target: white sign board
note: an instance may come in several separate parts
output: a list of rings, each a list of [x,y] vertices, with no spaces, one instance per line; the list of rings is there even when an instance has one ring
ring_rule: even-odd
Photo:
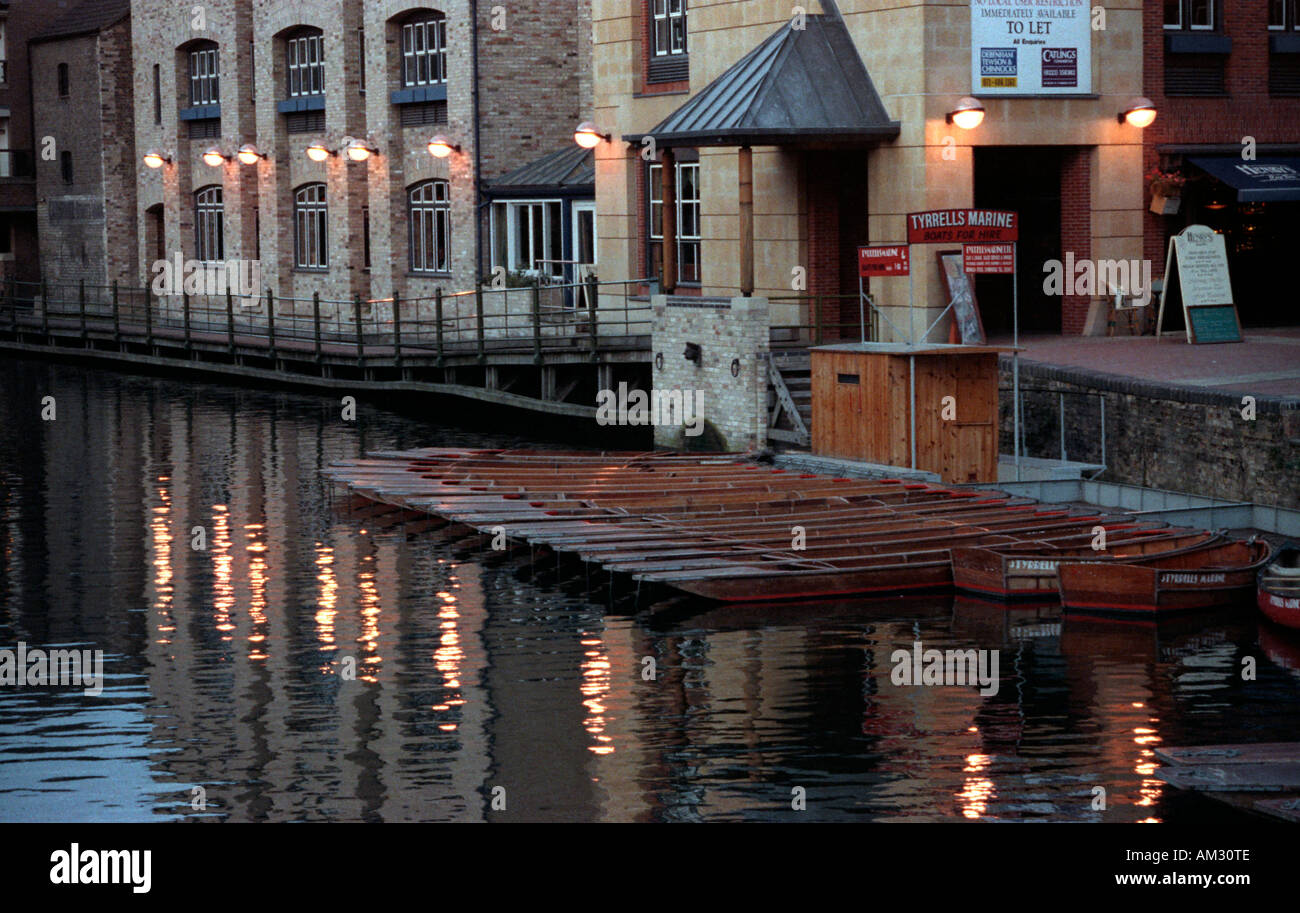
[[[1039,95],[1091,93],[1091,43],[1090,0],[971,0],[971,39],[972,93],[976,95]]]
[[[1234,304],[1224,236],[1203,225],[1192,225],[1172,238],[1176,252],[1179,284],[1184,307]]]

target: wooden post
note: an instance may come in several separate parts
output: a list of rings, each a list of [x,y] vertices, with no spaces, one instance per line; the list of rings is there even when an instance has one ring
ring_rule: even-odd
[[[184,346],[187,357],[191,356],[191,313],[190,296],[185,290],[182,290],[183,310]]]
[[[120,350],[121,343],[119,290],[118,281],[114,279],[111,285],[112,307],[114,342]]]
[[[589,319],[589,335],[590,353],[593,360],[597,359],[598,349],[598,319],[597,315],[598,305],[598,296],[599,282],[594,273],[587,278]]]
[[[435,324],[437,355],[437,366],[442,368],[444,361],[443,295],[441,287],[436,287],[435,292]]]
[[[476,314],[476,331],[478,360],[481,364],[486,362],[485,351],[484,306],[481,282],[476,282],[475,294]]]
[[[274,315],[275,296],[272,289],[268,287],[266,291],[267,301],[268,335],[268,342],[269,354],[272,361],[273,369],[276,367],[277,360],[276,353],[276,343]]]
[[[86,289],[84,278],[79,281],[79,301],[80,331],[82,340],[84,345],[88,337],[86,318]]]
[[[747,297],[752,296],[754,289],[754,236],[753,213],[753,176],[752,149],[748,146],[741,146],[738,152],[738,178],[740,266],[740,277],[739,282],[741,295]]]
[[[146,282],[144,291],[145,295],[144,305],[146,333],[146,342],[151,354],[153,349],[152,328],[152,301],[151,286]]]
[[[365,368],[363,334],[361,319],[361,298],[359,293],[354,293],[354,318],[358,365],[363,378],[365,377]]]
[[[321,329],[320,300],[320,293],[317,291],[313,293],[313,317],[314,339],[315,361],[319,367],[322,362]]]
[[[228,322],[228,347],[233,362],[235,358],[236,351],[234,321],[233,293],[228,284],[226,292],[226,307]]]
[[[672,294],[675,290],[677,282],[677,218],[676,156],[672,148],[664,148],[661,153],[661,177],[662,195],[661,232],[663,240],[661,285],[663,294]]]
[[[538,364],[542,363],[541,340],[541,329],[540,318],[541,314],[540,295],[540,285],[532,285],[531,300],[533,335],[534,363]]]
[[[399,378],[402,378],[401,336],[400,293],[395,289],[393,293],[393,301],[394,351],[395,365],[398,371]]]

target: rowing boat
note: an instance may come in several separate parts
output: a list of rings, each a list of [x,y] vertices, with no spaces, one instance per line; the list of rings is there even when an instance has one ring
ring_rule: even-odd
[[[1257,604],[1261,611],[1273,622],[1292,629],[1300,629],[1300,546],[1293,542],[1289,542],[1278,549],[1275,558],[1260,571],[1257,583]]]

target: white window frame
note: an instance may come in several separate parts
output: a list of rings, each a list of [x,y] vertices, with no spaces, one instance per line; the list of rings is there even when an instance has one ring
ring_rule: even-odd
[[[289,98],[325,95],[324,38],[323,33],[305,33],[296,35],[286,40],[286,67]]]
[[[677,192],[676,207],[678,281],[690,285],[702,284],[702,263],[701,254],[702,232],[702,194],[700,188],[700,162],[676,162]],[[662,180],[659,186],[659,196],[655,196],[654,177],[657,170],[661,172],[662,164],[651,164],[648,179],[647,196],[649,204],[649,237],[652,244],[663,242],[661,219],[653,217],[656,206],[662,207]],[[694,246],[694,259],[699,275],[691,279],[681,278],[681,266],[684,261],[683,252],[687,246]],[[689,197],[682,192],[684,187],[683,172],[694,169],[693,185],[695,189],[695,197]],[[688,206],[694,208],[695,234],[684,234],[685,213]]]
[[[449,274],[451,270],[451,241],[450,186],[449,181],[436,179],[419,183],[408,188],[407,197],[409,229],[410,269],[413,274]]]
[[[688,39],[686,19],[687,0],[651,0],[651,27],[653,56],[658,57],[686,54],[688,50]],[[661,38],[667,44],[661,46]],[[664,33],[661,37],[661,26]]]
[[[214,44],[189,52],[190,106],[216,105],[220,103],[219,68],[219,48]]]
[[[1277,25],[1269,24],[1267,27],[1269,31],[1288,31],[1297,29],[1297,14],[1296,0],[1279,0],[1283,3],[1282,10],[1282,25]],[[1269,8],[1268,12],[1271,13],[1272,4],[1273,0],[1269,0]]]
[[[1188,12],[1188,19],[1190,30],[1211,31],[1215,28],[1216,12],[1216,0],[1204,0],[1208,7],[1209,23],[1202,25],[1198,25],[1191,21],[1191,6],[1196,0],[1187,0]]]
[[[444,84],[447,80],[447,20],[445,16],[427,16],[406,23],[401,27],[402,85],[406,88]]]
[[[329,268],[328,234],[328,202],[326,185],[322,183],[311,183],[294,190],[294,268],[308,270],[324,270]]]
[[[224,263],[224,214],[223,191],[221,185],[209,185],[194,192],[195,210],[195,259],[204,263]]]
[[[563,203],[556,198],[498,200],[492,209],[492,219],[505,218],[505,251],[493,250],[494,265],[503,266],[509,271],[532,276],[541,275],[556,278],[564,276],[563,250],[564,244]],[[518,219],[521,209],[529,212],[529,249],[526,253],[520,249],[521,242]],[[536,223],[532,213],[540,211],[542,229],[539,239],[532,228]],[[559,226],[560,238],[554,239],[552,233],[551,207],[555,207],[555,224]],[[549,270],[538,269],[535,265],[539,260],[548,262]],[[491,234],[495,246],[498,233],[494,225]]]
[[[599,240],[596,225],[596,205],[594,201],[588,200],[574,201],[571,206],[572,220],[572,258],[580,266],[590,265],[594,268],[599,264]],[[591,242],[592,246],[592,259],[589,265],[580,260],[581,216],[586,213],[590,213],[592,218]]]

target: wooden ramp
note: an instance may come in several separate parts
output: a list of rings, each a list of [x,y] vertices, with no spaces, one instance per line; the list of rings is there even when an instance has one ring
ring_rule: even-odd
[[[326,476],[367,499],[435,516],[471,530],[571,556],[628,578],[720,601],[744,602],[837,597],[950,589],[952,583],[951,546],[1032,544],[1044,550],[1086,548],[1097,525],[1111,532],[1153,527],[1131,520],[1044,506],[997,491],[954,490],[938,485],[892,479],[845,479],[779,469],[748,455],[727,454],[547,452],[520,450],[421,449],[379,453],[331,465]]]
[[[1300,743],[1257,743],[1183,747],[1163,747],[1155,749],[1155,756],[1167,765],[1155,771],[1156,777],[1175,787],[1193,791],[1238,809],[1292,822],[1300,822]]]

